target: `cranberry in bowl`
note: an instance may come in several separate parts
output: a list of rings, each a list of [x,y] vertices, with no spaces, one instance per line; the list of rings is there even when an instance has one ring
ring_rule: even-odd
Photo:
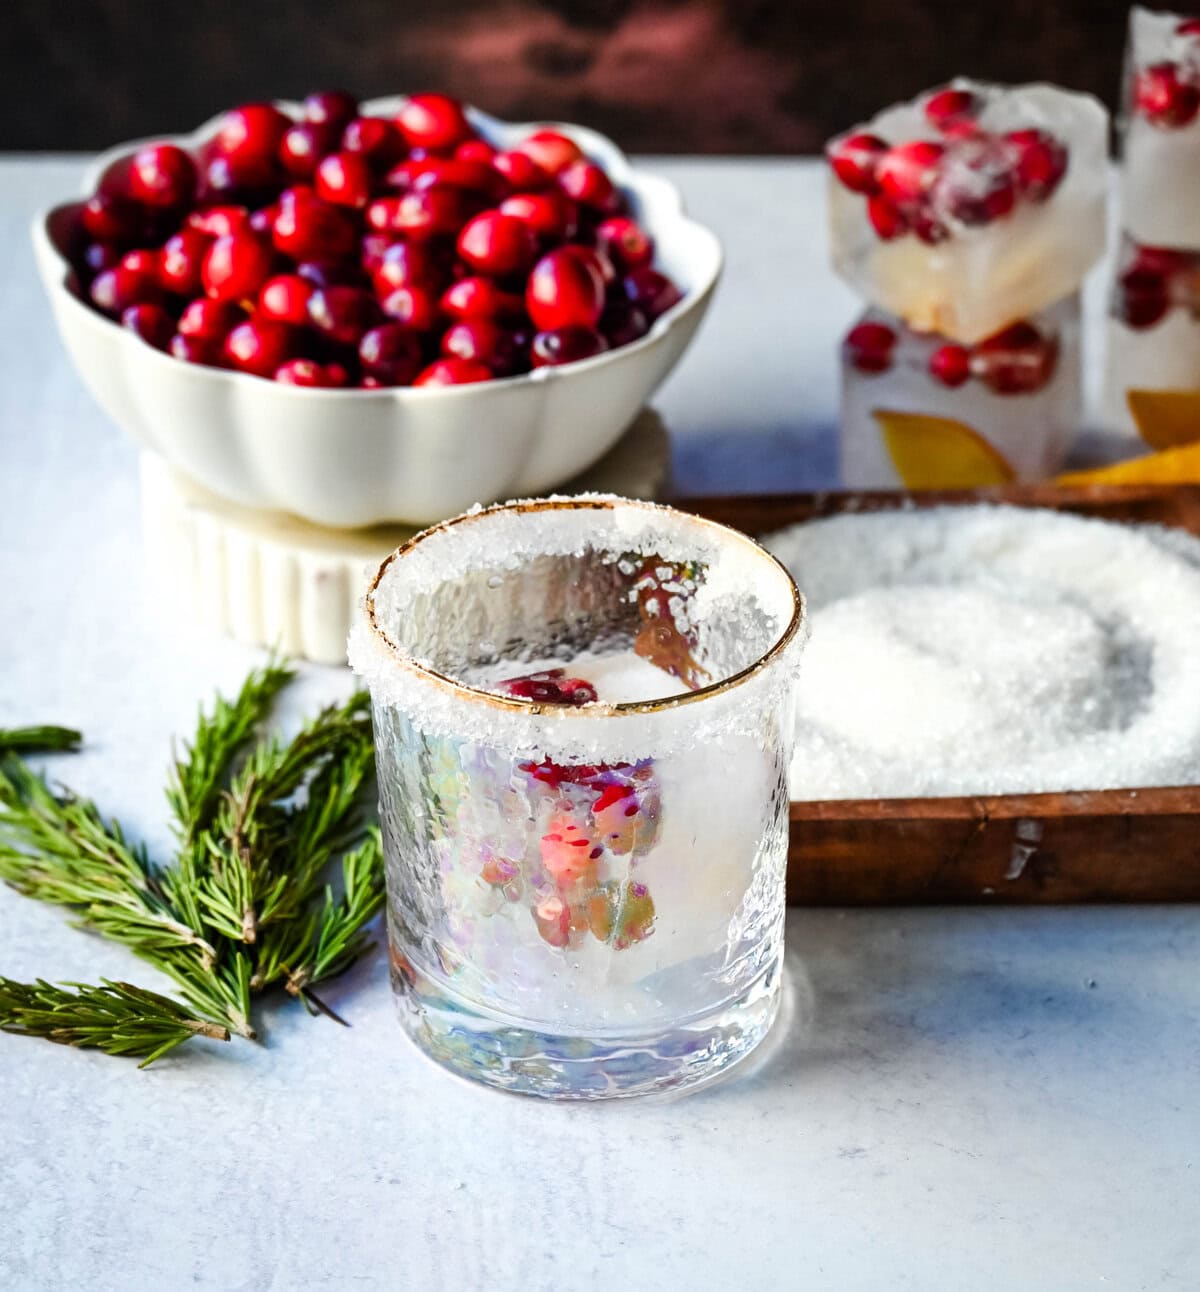
[[[340,528],[396,521],[427,523],[495,498],[544,492],[572,478],[609,450],[681,356],[701,322],[720,272],[722,251],[713,234],[685,216],[675,187],[632,166],[612,142],[582,126],[504,123],[437,94],[354,102],[346,96],[314,95],[303,103],[250,104],[223,114],[187,137],[123,144],[96,159],[81,199],[54,207],[34,221],[34,250],[60,333],[84,382],[114,422],[191,478],[228,501]]]

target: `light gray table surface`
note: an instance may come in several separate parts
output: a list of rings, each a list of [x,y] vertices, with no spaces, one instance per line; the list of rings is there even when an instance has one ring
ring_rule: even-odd
[[[198,1043],[146,1073],[123,1061],[0,1035],[0,1286],[6,1289],[383,1288],[424,1292],[733,1289],[1129,1289],[1200,1286],[1200,911],[1184,908],[791,911],[788,923],[789,1019],[742,1075],[688,1098],[585,1107],[546,1105],[492,1093],[449,1078],[408,1047],[393,1019],[383,956],[377,954],[329,992],[350,1031],[285,1006],[268,1011],[263,1045]],[[55,719],[83,727],[88,751],[54,767],[160,853],[168,847],[161,789],[172,733],[186,732],[199,699],[239,679],[257,653],[161,617],[140,573],[135,451],[90,403],[59,345],[33,271],[26,227],[37,208],[75,190],[79,160],[8,158],[0,172],[0,724]],[[677,486],[695,491],[828,485],[834,468],[835,337],[855,306],[827,269],[816,167],[796,162],[659,162],[726,242],[728,271],[705,330],[657,402],[674,432]],[[154,977],[118,948],[69,928],[63,914],[0,890],[0,974],[57,978]],[[307,667],[284,718],[349,688],[343,671]]]

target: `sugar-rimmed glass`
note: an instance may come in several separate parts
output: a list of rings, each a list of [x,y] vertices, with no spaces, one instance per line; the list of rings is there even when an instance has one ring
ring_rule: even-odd
[[[372,691],[386,860],[392,976],[405,1029],[427,1054],[458,1073],[514,1091],[563,1098],[601,1098],[683,1087],[715,1076],[755,1048],[778,1009],[782,947],[793,685],[802,642],[803,602],[786,570],[754,541],[721,525],[656,505],[593,496],[509,504],[472,512],[422,533],[388,557],[372,581],[351,640],[351,660]],[[570,703],[547,702],[576,684]]]

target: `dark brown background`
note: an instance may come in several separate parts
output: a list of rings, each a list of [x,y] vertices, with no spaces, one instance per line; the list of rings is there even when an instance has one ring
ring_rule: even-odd
[[[0,146],[11,149],[92,149],[136,135],[184,130],[237,100],[300,95],[309,88],[339,84],[364,96],[424,88],[446,89],[504,117],[574,119],[613,134],[631,151],[792,153],[816,150],[825,138],[883,105],[961,72],[1002,81],[1049,79],[1111,99],[1118,82],[1127,6],[1117,0],[712,0],[446,0],[437,3],[373,0],[8,0],[0,9]]]

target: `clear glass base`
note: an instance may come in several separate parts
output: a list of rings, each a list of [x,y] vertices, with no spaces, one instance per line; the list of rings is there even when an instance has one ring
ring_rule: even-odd
[[[691,1089],[718,1077],[752,1052],[768,1034],[780,1006],[780,965],[774,963],[740,995],[722,1003],[718,1009],[649,1033],[629,1035],[554,1035],[523,1024],[512,1016],[491,1012],[449,991],[445,985],[415,971],[410,961],[392,952],[392,976],[401,1024],[417,1046],[436,1062],[460,1076],[515,1093],[562,1100],[600,1100]]]

